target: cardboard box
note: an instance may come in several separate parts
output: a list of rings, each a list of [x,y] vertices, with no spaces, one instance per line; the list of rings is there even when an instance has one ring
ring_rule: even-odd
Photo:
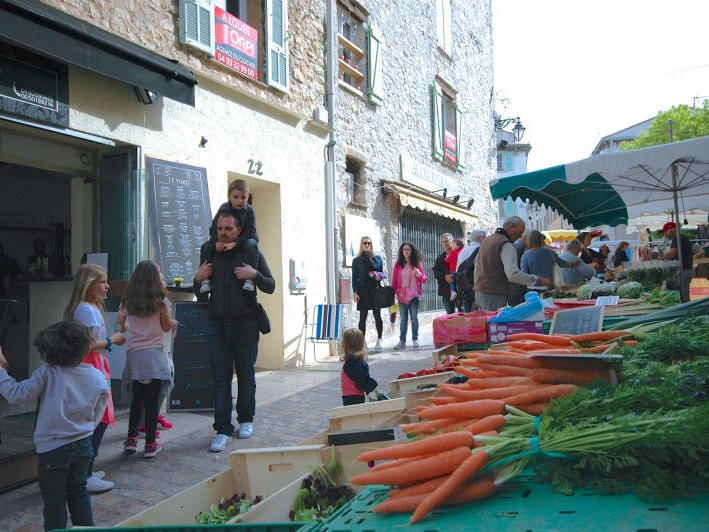
[[[446,371],[448,372],[437,373],[415,377],[394,380],[389,382],[389,395],[395,398],[400,397],[404,397],[407,393],[425,388],[431,388],[435,389],[437,384],[445,382],[456,374],[454,371]]]
[[[500,323],[488,322],[488,335],[491,343],[498,343],[507,341],[507,337],[512,334],[525,333],[543,333],[543,321],[519,321],[521,322]]]

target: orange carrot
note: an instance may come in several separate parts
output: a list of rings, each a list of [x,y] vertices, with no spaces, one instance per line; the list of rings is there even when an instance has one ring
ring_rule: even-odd
[[[389,493],[390,498],[396,498],[430,493],[443,483],[450,475],[445,475],[440,477],[434,478],[405,488],[395,489],[391,489]]]
[[[451,397],[433,396],[426,399],[427,402],[433,405],[445,405],[455,403],[460,401],[455,397]]]
[[[462,400],[495,399],[503,399],[506,397],[538,388],[542,384],[534,383],[522,385],[500,388],[489,388],[478,390],[450,390],[448,393],[452,396]]]
[[[461,374],[469,378],[479,378],[480,376],[479,372],[471,370],[463,366],[456,366],[455,369],[456,372]]]
[[[567,395],[576,390],[577,386],[572,384],[557,384],[555,385],[548,385],[532,391],[512,396],[505,399],[505,403],[513,406],[543,402],[559,397]]]
[[[484,400],[471,401],[439,406],[430,407],[419,414],[421,418],[428,419],[435,419],[455,417],[464,418],[474,418],[479,419],[491,415],[498,414],[502,414],[504,410],[504,403],[498,400],[482,399]]]
[[[625,346],[632,347],[637,346],[639,342],[636,340],[623,340],[623,342],[622,342]]]
[[[500,414],[488,416],[473,423],[463,429],[475,435],[492,430],[496,430],[504,425],[506,421],[504,416]]]
[[[541,415],[546,405],[545,403],[541,402],[539,403],[527,404],[518,406],[521,410],[529,414],[536,415]]]
[[[498,373],[502,373],[503,375],[520,376],[528,376],[531,370],[529,368],[525,368],[507,365],[495,364],[488,364],[478,363],[479,367],[484,370]]]
[[[597,378],[609,380],[608,372],[589,369],[568,370],[560,369],[552,369],[544,368],[532,370],[530,377],[538,382],[546,384],[577,384],[582,385],[591,383]]]
[[[437,419],[439,420],[416,423],[405,424],[400,426],[401,430],[406,433],[429,433],[435,430],[455,421],[455,419]]]
[[[463,486],[456,490],[448,500],[443,503],[444,506],[448,506],[470,502],[486,498],[494,494],[495,490],[494,480],[492,475],[488,475],[468,485]],[[401,497],[390,498],[376,506],[373,510],[377,513],[405,513],[414,511],[416,508],[426,496],[426,494],[420,494]]]
[[[474,381],[466,381],[469,388],[479,389],[484,388],[496,388],[515,385],[529,384],[533,382],[529,377],[519,377],[513,376],[511,377],[488,378]]]
[[[587,333],[573,336],[569,339],[576,343],[591,342],[595,341],[606,342],[623,337],[631,337],[633,333],[626,331],[603,331],[599,332]]]
[[[502,365],[517,366],[527,368],[536,368],[540,367],[539,361],[526,355],[511,355],[507,356],[499,355],[481,355],[478,360],[479,363],[487,364]]]
[[[409,522],[413,524],[419,521],[435,508],[440,505],[446,500],[470,477],[479,471],[489,461],[489,455],[485,449],[478,449],[467,459],[437,488],[431,493],[426,496],[416,508]]]
[[[369,469],[369,472],[374,472],[400,466],[406,463],[420,459],[425,457],[428,455],[421,455],[423,456],[410,457],[402,458],[397,460],[389,461],[378,464],[373,467]]]
[[[382,471],[370,472],[354,476],[350,480],[351,484],[362,485],[380,484],[387,485],[407,485],[448,474],[455,470],[460,464],[470,456],[471,452],[468,446],[462,446],[455,449],[439,453],[433,456],[410,462],[398,467],[393,467]]]
[[[531,340],[551,344],[565,346],[570,346],[571,342],[569,338],[552,335],[548,335],[536,333],[519,333],[508,335],[507,338],[514,341],[521,340]]]
[[[439,430],[440,432],[445,433],[464,430],[463,429],[474,421],[473,419],[466,419],[461,421],[448,425]]]
[[[465,432],[454,432],[456,433],[443,434],[412,442],[392,445],[384,448],[377,449],[362,453],[358,456],[358,460],[366,462],[380,460],[403,458],[438,453],[463,446],[472,447],[473,439],[472,434]]]
[[[535,352],[539,350],[543,350],[554,349],[559,350],[568,348],[572,348],[569,346],[561,346],[553,344],[538,342],[530,342],[524,349],[525,353],[531,352]]]
[[[538,354],[544,353],[561,354],[582,354],[584,351],[584,349],[578,348],[569,348],[558,347],[554,348],[536,349],[529,351]]]
[[[512,352],[508,351],[501,350],[495,349],[490,349],[480,354],[482,355],[478,356],[478,361],[484,355],[507,356],[518,356],[521,354],[516,354]]]

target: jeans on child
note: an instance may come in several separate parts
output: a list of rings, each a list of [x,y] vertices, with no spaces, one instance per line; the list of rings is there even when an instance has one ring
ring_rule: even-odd
[[[399,303],[400,321],[400,340],[405,343],[408,327],[408,318],[411,317],[412,339],[414,341],[418,340],[418,333],[419,325],[418,316],[419,298],[413,298],[406,304]]]
[[[38,454],[38,469],[39,485],[44,503],[44,522],[45,530],[64,529],[67,525],[67,504],[70,513],[73,526],[94,526],[90,496],[86,488],[87,473],[94,453],[91,435],[80,440],[70,443],[48,452]]]

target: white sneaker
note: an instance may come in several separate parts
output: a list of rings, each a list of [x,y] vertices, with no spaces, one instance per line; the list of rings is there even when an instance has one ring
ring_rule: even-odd
[[[253,434],[253,422],[244,422],[240,424],[238,432],[238,438],[243,439],[250,438]]]
[[[377,339],[376,343],[372,350],[373,352],[380,351],[382,350],[381,339]]]
[[[395,349],[400,350],[401,350],[405,349],[406,345],[404,341],[399,341],[397,345],[396,343]]]
[[[413,346],[414,348],[418,348],[419,346],[419,344],[417,340],[413,340]]]
[[[200,294],[205,294],[211,291],[211,280],[207,279],[203,281],[202,282],[200,286]]]
[[[226,446],[231,437],[223,434],[217,434],[213,440],[210,446],[210,452],[220,452],[224,451]]]
[[[108,491],[114,488],[114,483],[112,482],[103,480],[93,475],[88,477],[86,483],[86,488],[89,493],[100,493]]]
[[[252,280],[246,280],[242,288],[244,289],[242,290],[253,291],[255,290],[255,285]]]
[[[94,471],[92,475],[93,476],[97,478],[102,479],[105,477],[105,472],[103,471]]]

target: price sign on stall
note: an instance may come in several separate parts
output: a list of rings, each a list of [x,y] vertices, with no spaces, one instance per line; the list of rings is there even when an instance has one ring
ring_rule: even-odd
[[[604,310],[604,306],[591,306],[580,308],[555,312],[550,331],[550,334],[581,334],[601,331],[602,327]]]

